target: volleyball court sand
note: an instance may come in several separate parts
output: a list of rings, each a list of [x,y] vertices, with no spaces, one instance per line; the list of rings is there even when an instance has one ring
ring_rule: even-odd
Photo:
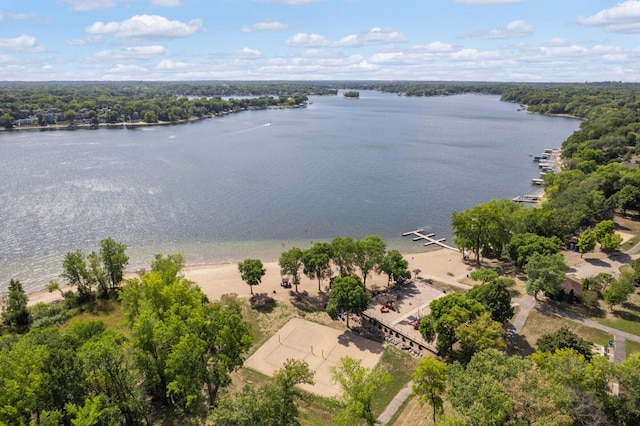
[[[323,396],[331,397],[339,395],[341,390],[338,384],[332,383],[330,367],[336,365],[340,358],[347,356],[361,361],[362,367],[371,368],[376,366],[383,352],[383,345],[364,338],[349,330],[342,331],[314,323],[298,318],[293,318],[288,322],[261,347],[245,362],[245,366],[267,375],[272,376],[275,371],[281,368],[286,360],[290,358],[307,362],[311,370],[315,372],[314,385],[300,385],[301,389]]]

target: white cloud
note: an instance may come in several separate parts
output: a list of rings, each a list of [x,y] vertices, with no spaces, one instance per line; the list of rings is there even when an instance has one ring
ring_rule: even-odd
[[[408,40],[400,33],[389,29],[383,29],[375,27],[367,32],[356,35],[349,35],[336,42],[335,45],[341,47],[357,47],[365,45],[399,43],[404,43]]]
[[[148,46],[132,47],[119,50],[106,50],[98,52],[92,56],[96,59],[119,60],[117,61],[126,60],[140,60],[149,59],[158,56],[166,55],[170,52],[163,46],[156,45],[152,46]]]
[[[22,52],[25,51],[42,51],[43,49],[36,46],[37,39],[35,37],[24,35],[15,38],[9,39],[0,39],[0,51]]]
[[[479,51],[475,49],[469,48],[465,48],[458,51],[451,53],[450,58],[458,60],[474,60],[491,59],[500,58],[500,53],[493,51]]]
[[[331,42],[324,37],[318,34],[313,34],[299,33],[290,38],[285,41],[285,45],[292,47],[359,47],[367,45],[374,45],[398,43],[406,43],[406,38],[400,33],[389,29],[373,28],[367,32],[359,34],[348,35],[336,42]]]
[[[265,20],[265,21],[257,23],[253,25],[249,26],[243,26],[241,31],[248,33],[248,32],[263,31],[272,31],[285,30],[289,28],[289,26],[280,22],[276,20]]]
[[[183,4],[181,0],[151,0],[151,4],[157,6],[169,8],[174,8],[182,6]]]
[[[505,4],[518,3],[522,2],[522,0],[456,0],[456,3],[473,4]]]
[[[285,41],[285,45],[292,47],[324,47],[330,45],[329,41],[322,36],[318,34],[314,34],[298,33]]]
[[[135,65],[129,65],[117,64],[106,71],[110,73],[122,74],[127,73],[125,74],[138,73],[145,73],[148,71],[146,68]]]
[[[310,58],[338,58],[343,56],[342,54],[334,50],[324,49],[308,49],[300,54],[301,57]]]
[[[101,44],[105,41],[104,40],[102,36],[93,36],[83,39],[74,39],[66,41],[66,44],[71,46],[75,46],[96,45]]]
[[[471,4],[484,5],[507,4],[518,3],[522,2],[524,0],[456,0],[456,4],[457,3]]]
[[[629,0],[608,9],[604,9],[594,15],[586,18],[582,17],[578,17],[578,22],[584,25],[597,26],[604,26],[606,31],[612,32],[629,33],[640,33],[640,1],[634,0]]]
[[[154,39],[152,40],[186,37],[203,30],[201,19],[195,19],[187,23],[179,21],[170,21],[166,18],[156,15],[137,15],[127,20],[119,22],[112,21],[107,23],[97,22],[84,30],[91,34],[112,34],[116,37],[122,38],[141,39]]]
[[[500,28],[487,31],[479,31],[471,34],[471,38],[488,39],[501,39],[525,37],[529,35],[533,34],[534,30],[533,26],[521,20],[515,20]]]
[[[420,45],[416,46],[411,49],[417,51],[432,52],[449,52],[454,50],[453,46],[449,44],[440,42],[433,42],[427,45]]]
[[[132,0],[59,0],[59,3],[67,5],[73,10],[78,11],[88,11],[96,9],[105,8],[112,8],[117,6],[122,3],[130,3]]]
[[[299,4],[309,4],[324,1],[322,0],[260,0],[261,2],[268,3],[294,4],[292,5]]]
[[[256,59],[262,56],[260,52],[260,51],[253,49],[245,47],[240,51],[236,52],[230,56],[239,59]]]
[[[175,62],[168,59],[167,59],[160,61],[156,67],[157,70],[167,71],[184,69],[189,67],[191,65],[185,62]]]

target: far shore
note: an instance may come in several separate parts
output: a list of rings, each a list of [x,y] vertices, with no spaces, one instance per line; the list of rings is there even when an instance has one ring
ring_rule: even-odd
[[[250,287],[241,279],[237,263],[213,263],[211,264],[188,265],[182,270],[182,275],[200,287],[210,300],[218,300],[225,294],[235,294],[242,299],[248,299],[252,296]],[[469,272],[475,270],[475,263],[464,260],[461,253],[442,248],[418,253],[407,253],[402,255],[409,263],[409,271],[420,269],[419,275],[424,278],[430,278],[436,281],[449,282],[458,282],[466,277]],[[278,301],[285,302],[289,300],[290,291],[295,291],[295,286],[285,290],[281,285],[282,277],[277,260],[264,262],[266,273],[260,285],[254,286],[253,293],[266,293]],[[60,291],[49,292],[46,288],[29,293],[29,305],[34,305],[40,303],[55,303],[63,300]],[[318,295],[318,280],[310,280],[301,273],[301,282],[298,288],[300,292],[306,291],[311,295]],[[367,286],[372,289],[387,287],[387,276],[373,273],[367,277]],[[324,294],[328,289],[329,279],[320,282],[320,289]],[[137,277],[136,271],[127,271],[125,278]],[[63,291],[71,289],[67,286]]]

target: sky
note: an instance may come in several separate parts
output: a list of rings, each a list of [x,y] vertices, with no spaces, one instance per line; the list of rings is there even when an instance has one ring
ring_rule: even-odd
[[[0,81],[103,80],[412,80],[550,82],[616,81],[635,82],[640,79],[640,0],[618,2],[599,0],[23,0],[0,0]]]

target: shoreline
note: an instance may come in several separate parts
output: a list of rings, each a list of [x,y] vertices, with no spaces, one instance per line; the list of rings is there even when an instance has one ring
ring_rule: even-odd
[[[46,131],[69,130],[99,130],[102,128],[110,129],[131,128],[154,126],[167,126],[188,124],[213,118],[217,118],[236,113],[254,110],[282,109],[297,108],[303,108],[307,106],[307,103],[288,106],[284,105],[278,106],[269,106],[262,108],[243,108],[211,114],[200,117],[192,117],[185,119],[173,121],[160,121],[148,123],[141,120],[134,122],[100,123],[93,125],[89,123],[59,124],[50,124],[43,126],[37,124],[21,126],[15,126],[11,128],[0,127],[0,131],[4,131],[8,132],[15,131]]]
[[[238,262],[224,262],[222,263],[194,264],[187,264],[181,272],[182,276],[198,285],[210,301],[219,300],[222,295],[235,293],[239,298],[247,299],[251,296],[249,287],[241,278],[237,268]],[[450,250],[439,248],[416,253],[402,253],[404,258],[409,262],[409,271],[420,269],[420,276],[454,285],[466,277],[469,272],[477,268],[473,261],[464,261],[461,253]],[[295,287],[285,289],[280,286],[281,278],[279,265],[277,260],[263,261],[266,272],[260,285],[254,287],[254,293],[266,293],[280,302],[288,302],[290,297],[290,291],[295,292]],[[46,288],[27,293],[29,307],[39,303],[52,304],[63,300],[61,293],[57,291],[50,293]],[[367,287],[372,289],[387,287],[387,276],[374,273],[367,276]],[[311,295],[318,295],[318,281],[309,279],[301,273],[300,292],[306,291]],[[125,279],[137,277],[137,273],[133,271],[125,271]],[[326,279],[321,282],[322,293],[326,290],[330,280]],[[66,285],[61,287],[62,292],[72,288]]]

